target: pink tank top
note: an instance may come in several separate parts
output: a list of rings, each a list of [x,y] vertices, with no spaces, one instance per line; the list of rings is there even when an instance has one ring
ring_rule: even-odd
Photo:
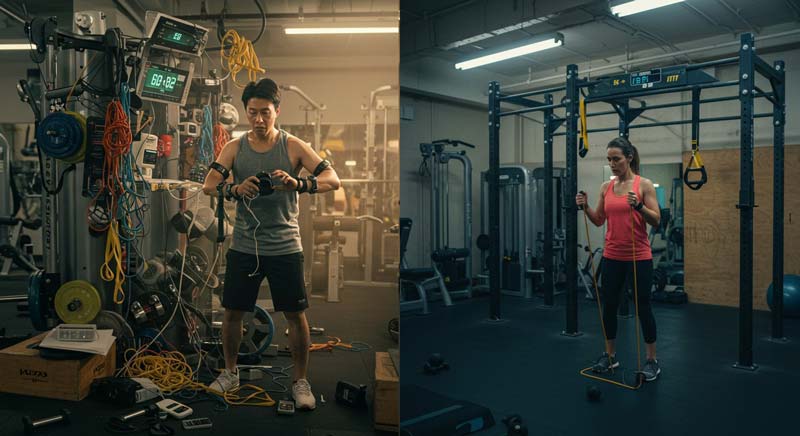
[[[615,194],[613,188],[617,178],[613,178],[609,184],[604,200],[604,211],[607,218],[607,229],[603,257],[615,260],[626,261],[632,261],[634,257],[632,246],[631,217],[631,208],[626,199],[627,194],[620,196]],[[638,211],[633,211],[635,243],[635,260],[648,260],[653,258],[647,232],[646,223],[643,216]],[[640,176],[636,175],[634,179],[633,190],[641,200],[640,187]]]

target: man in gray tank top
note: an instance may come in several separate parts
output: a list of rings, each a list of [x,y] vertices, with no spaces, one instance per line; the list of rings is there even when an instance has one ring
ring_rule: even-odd
[[[251,82],[243,91],[242,99],[251,131],[226,144],[206,177],[203,189],[206,194],[215,195],[221,183],[225,198],[237,200],[233,240],[228,252],[222,305],[225,309],[222,332],[225,367],[222,373],[209,387],[221,392],[239,387],[239,376],[236,366],[238,353],[242,338],[242,320],[245,313],[253,311],[260,285],[264,278],[268,280],[276,312],[283,312],[289,326],[289,338],[294,366],[292,394],[298,408],[314,410],[316,402],[307,379],[310,339],[309,326],[304,312],[308,305],[303,273],[303,258],[298,222],[298,195],[302,193],[314,194],[338,189],[341,183],[334,169],[316,154],[309,144],[274,126],[280,111],[280,92],[276,83],[268,78],[257,83]],[[298,173],[304,168],[313,176],[298,179]]]

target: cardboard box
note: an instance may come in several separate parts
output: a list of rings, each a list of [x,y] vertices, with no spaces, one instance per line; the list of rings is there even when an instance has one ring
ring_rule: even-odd
[[[115,370],[116,345],[114,343],[106,356],[96,355],[79,360],[49,360],[41,358],[37,349],[28,348],[29,345],[39,343],[48,333],[43,333],[0,351],[0,374],[3,374],[3,380],[0,384],[0,392],[11,393],[66,400],[79,401],[88,396],[92,381],[97,378],[112,376]]]
[[[399,377],[397,369],[393,363],[398,359],[393,359],[388,352],[377,352],[376,357],[375,380],[374,399],[373,403],[375,428],[380,430],[391,431],[397,431],[399,427]]]

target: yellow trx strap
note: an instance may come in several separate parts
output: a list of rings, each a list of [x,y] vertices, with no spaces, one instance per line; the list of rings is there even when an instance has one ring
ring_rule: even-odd
[[[589,148],[589,144],[587,126],[586,108],[585,99],[581,97],[579,107],[580,125],[581,135],[579,139],[579,155],[581,158],[585,157],[588,152]]]
[[[691,190],[699,190],[708,180],[706,170],[699,152],[699,147],[696,140],[692,140],[692,154],[689,162],[684,172],[683,177],[685,183]],[[700,179],[689,181],[689,175],[694,172],[700,172]]]

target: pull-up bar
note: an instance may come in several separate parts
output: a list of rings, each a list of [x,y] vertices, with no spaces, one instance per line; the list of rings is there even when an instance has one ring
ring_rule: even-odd
[[[693,120],[678,120],[674,121],[656,122],[651,123],[630,125],[629,124],[628,129],[634,129],[652,127],[666,126],[686,124],[691,124]],[[725,121],[740,120],[742,116],[724,116],[722,117],[713,117],[701,119],[698,121],[701,123],[705,123]],[[607,128],[588,129],[587,133],[607,132],[612,131],[618,131],[618,127],[611,127]],[[754,115],[754,118],[772,117],[774,113],[762,113]],[[556,132],[551,136],[562,136],[566,135],[566,132]]]

